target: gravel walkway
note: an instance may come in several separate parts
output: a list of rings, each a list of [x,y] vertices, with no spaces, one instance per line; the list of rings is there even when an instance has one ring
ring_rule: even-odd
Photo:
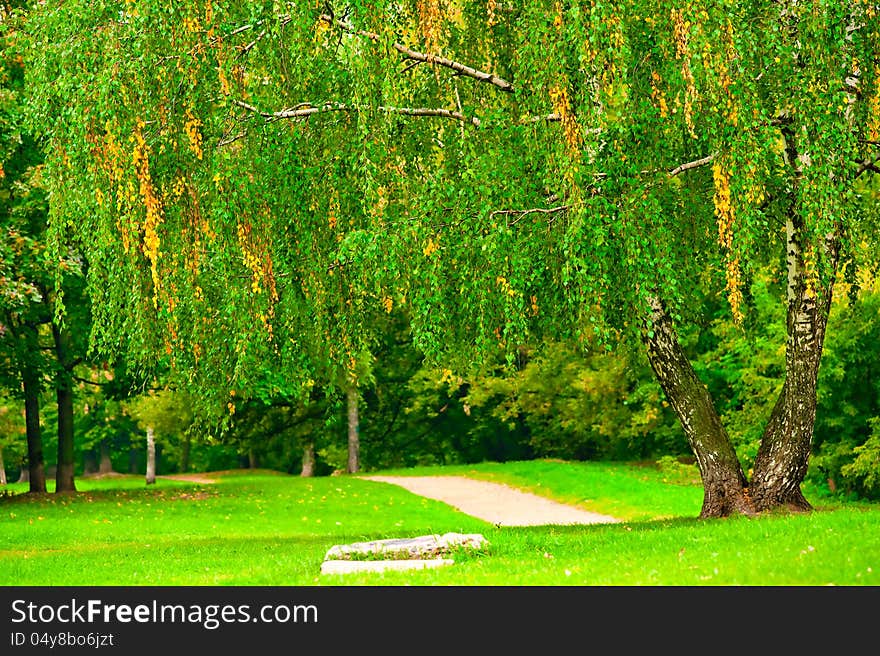
[[[572,506],[556,502],[534,494],[518,490],[506,485],[456,476],[411,477],[407,476],[363,476],[368,480],[398,485],[418,495],[441,501],[465,513],[499,526],[562,525],[612,523],[621,521],[613,517],[583,510]]]

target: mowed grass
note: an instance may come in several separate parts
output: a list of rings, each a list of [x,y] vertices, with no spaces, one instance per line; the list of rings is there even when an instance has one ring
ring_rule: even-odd
[[[499,527],[464,514],[443,503],[414,495],[399,486],[365,480],[358,475],[304,479],[266,471],[212,474],[213,484],[198,484],[162,479],[148,488],[140,476],[78,480],[78,493],[71,495],[18,495],[0,499],[0,585],[74,586],[203,585],[337,586],[356,585],[724,586],[879,585],[880,576],[880,504],[830,504],[806,494],[817,508],[816,513],[716,520],[696,520],[702,500],[700,485],[680,482],[651,467],[609,463],[574,463],[545,460],[371,472],[400,475],[461,475],[504,483],[622,519],[618,524],[575,526]],[[319,565],[332,545],[361,541],[447,533],[482,533],[489,545],[477,553],[456,553],[453,566],[419,571],[322,576]]]

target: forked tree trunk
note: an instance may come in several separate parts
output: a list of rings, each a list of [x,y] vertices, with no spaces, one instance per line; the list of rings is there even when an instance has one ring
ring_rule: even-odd
[[[700,517],[723,516],[736,512],[749,514],[783,508],[792,511],[807,511],[812,507],[802,493],[801,486],[807,474],[814,430],[817,402],[817,382],[839,255],[839,238],[834,234],[827,236],[823,255],[827,264],[828,280],[823,289],[818,284],[808,285],[804,254],[804,220],[798,209],[798,186],[801,172],[793,127],[784,128],[786,161],[792,171],[786,230],[786,253],[788,274],[787,299],[785,377],[782,390],[765,428],[753,468],[751,482],[747,481],[708,390],[699,380],[679,345],[669,316],[659,299],[652,300],[652,330],[645,335],[649,361],[684,430],[699,465],[704,487],[704,501]]]
[[[57,411],[57,434],[58,440],[56,478],[56,493],[71,492],[76,492],[74,476],[74,429],[73,406],[73,387],[70,372],[72,368],[69,357],[69,337],[66,332],[53,322],[52,329],[55,346],[56,356],[59,368],[55,375]]]
[[[347,390],[348,444],[348,450],[347,473],[357,473],[359,470],[359,415],[358,410],[359,394],[356,385],[350,384]]]
[[[659,299],[652,299],[652,322],[644,337],[648,359],[657,378],[678,418],[698,465],[704,489],[704,496],[700,517],[721,517],[738,513],[753,514],[746,490],[747,482],[732,444],[722,424],[713,400],[706,386],[700,381],[679,342],[671,318]]]
[[[303,449],[301,477],[313,477],[315,470],[315,446],[313,442],[309,442]]]
[[[152,427],[147,427],[146,431],[147,447],[146,478],[146,485],[156,484],[156,453],[154,431]]]

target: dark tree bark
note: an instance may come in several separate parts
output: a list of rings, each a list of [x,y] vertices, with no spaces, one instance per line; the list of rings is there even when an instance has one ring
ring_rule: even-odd
[[[706,386],[700,381],[679,342],[671,318],[659,299],[652,299],[652,316],[650,328],[646,330],[643,337],[651,367],[678,418],[698,465],[704,489],[704,496],[700,517],[720,517],[738,513],[749,514],[753,512],[747,493],[747,481],[728,435],[722,424],[713,400]]]
[[[359,394],[356,385],[350,384],[347,390],[348,455],[347,468],[347,473],[357,473],[359,470],[359,414],[358,410]]]
[[[58,418],[57,434],[58,438],[58,443],[56,477],[56,493],[71,492],[76,492],[74,476],[74,429],[73,406],[73,387],[71,373],[72,365],[69,358],[69,337],[66,332],[53,322],[52,329],[57,359],[59,366],[55,381]]]
[[[25,400],[25,414],[28,456],[29,493],[46,493],[46,487],[40,421],[40,385],[39,372],[25,362],[22,373],[23,389]],[[34,336],[34,343],[36,343],[36,336]]]

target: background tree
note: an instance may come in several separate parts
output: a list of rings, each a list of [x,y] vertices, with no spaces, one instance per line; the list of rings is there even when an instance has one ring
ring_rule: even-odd
[[[148,391],[141,395],[133,397],[125,403],[128,414],[136,420],[140,428],[145,432],[147,441],[147,484],[154,484],[157,473],[157,447],[162,446],[170,449],[175,437],[182,442],[179,459],[185,472],[189,465],[190,433],[194,423],[192,400],[186,392],[166,388],[158,391]]]
[[[31,491],[45,492],[39,411],[41,390],[48,378],[56,392],[57,416],[57,443],[56,492],[75,491],[74,464],[73,369],[81,360],[89,326],[89,307],[83,294],[82,259],[64,240],[49,247],[47,229],[48,203],[42,179],[42,151],[24,126],[23,103],[25,73],[15,30],[9,30],[11,8],[4,4],[1,10],[4,30],[0,35],[3,55],[0,59],[0,162],[0,213],[3,242],[0,246],[0,339],[9,354],[5,360],[7,374],[18,380],[9,387],[23,394],[27,414]],[[55,306],[65,293],[68,310],[65,319],[55,315]]]
[[[7,485],[9,475],[13,472],[17,473],[22,469],[26,469],[26,458],[22,446],[25,442],[25,425],[21,410],[20,404],[5,396],[0,396],[0,485]],[[24,467],[20,467],[20,463],[25,463]]]

